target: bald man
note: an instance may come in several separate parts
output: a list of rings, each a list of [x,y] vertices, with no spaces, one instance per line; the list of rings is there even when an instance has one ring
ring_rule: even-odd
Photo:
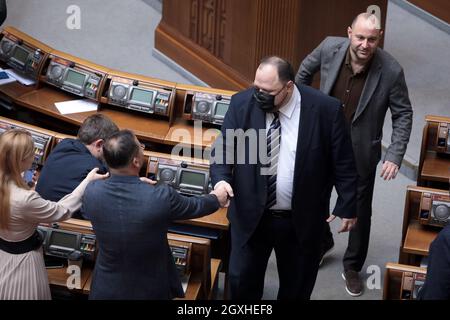
[[[383,123],[388,108],[392,116],[392,131],[391,142],[382,161],[381,178],[388,180],[394,179],[398,173],[411,133],[413,114],[402,67],[392,56],[378,47],[383,33],[380,27],[380,22],[374,14],[362,13],[355,18],[351,26],[347,28],[348,37],[328,37],[310,54],[302,62],[295,79],[297,84],[311,85],[314,75],[320,71],[320,91],[339,99],[342,103],[345,115],[350,128],[352,142],[358,174],[357,224],[350,232],[348,246],[343,259],[344,271],[342,276],[346,282],[346,291],[353,296],[358,296],[364,291],[359,274],[365,262],[368,250],[372,211],[372,199],[377,165],[381,158],[381,147]],[[332,235],[329,230],[327,241],[323,243],[322,257],[334,247]]]

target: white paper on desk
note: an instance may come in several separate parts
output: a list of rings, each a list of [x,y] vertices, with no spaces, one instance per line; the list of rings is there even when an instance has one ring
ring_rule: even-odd
[[[4,70],[9,76],[15,79],[24,85],[28,86],[33,85],[37,82],[33,79],[20,74],[14,70],[12,69],[7,69],[5,70]]]
[[[55,105],[58,110],[61,114],[66,114],[79,113],[93,111],[97,111],[98,107],[98,103],[92,101],[87,99],[81,99],[79,100],[74,100],[62,102],[55,102]]]

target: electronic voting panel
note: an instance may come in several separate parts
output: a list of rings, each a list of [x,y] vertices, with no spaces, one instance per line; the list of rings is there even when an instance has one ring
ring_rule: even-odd
[[[424,225],[428,225],[438,227],[443,227],[450,223],[450,195],[434,194],[431,192],[424,192],[421,197],[419,218],[419,222]]]
[[[10,67],[26,76],[36,79],[38,78],[40,70],[48,53],[46,52],[49,48],[43,45],[41,48],[35,46],[30,43],[23,40],[20,36],[20,32],[16,31],[16,36],[13,28],[6,28],[1,32],[0,49],[0,60]]]
[[[185,161],[178,159],[171,159],[169,154],[164,156],[160,155],[156,156],[151,155],[149,159],[147,176],[156,180],[161,183],[165,183],[173,187],[180,193],[186,195],[199,195],[208,194],[211,190],[211,186],[209,174],[209,165],[202,163],[196,163],[189,161]]]
[[[96,70],[91,68],[86,65],[79,64],[64,58],[51,54],[49,58],[50,61],[46,71],[46,82],[63,90],[79,96],[95,100],[99,100],[100,88],[106,76],[106,72],[103,70]]]
[[[42,166],[50,149],[52,145],[52,141],[53,137],[50,135],[38,132],[15,124],[0,120],[0,134],[10,129],[22,129],[27,131],[31,133],[32,138],[34,142],[35,159],[33,164],[36,165]]]
[[[165,85],[142,80],[135,79],[119,76],[110,75],[111,79],[107,96],[108,100],[108,104],[122,108],[148,114],[153,114],[166,117],[170,116],[174,101],[175,93],[175,84],[171,85]]]
[[[450,155],[450,133],[449,135],[450,127],[450,123],[439,123],[437,134],[436,149],[437,153],[447,154]]]
[[[198,87],[198,89],[193,89],[187,88],[184,99],[183,110],[183,118],[190,120],[199,120],[203,122],[217,126],[221,126],[229,107],[232,93],[232,91],[214,90],[209,90],[207,91],[203,88]]]
[[[38,226],[38,230],[43,238],[43,244],[44,254],[48,256],[67,259],[68,255],[74,251],[79,251],[82,255],[83,259],[87,261],[95,261],[96,245],[96,238],[94,234],[87,234],[61,229],[58,227],[54,227]]]

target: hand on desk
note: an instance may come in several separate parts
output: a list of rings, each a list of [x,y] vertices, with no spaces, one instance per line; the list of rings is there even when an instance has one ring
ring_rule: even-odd
[[[220,181],[215,185],[215,189],[210,193],[216,195],[220,203],[221,207],[228,207],[230,203],[230,198],[234,196],[234,194],[232,188],[228,183],[224,181]]]
[[[153,185],[157,184],[157,181],[144,177],[140,177],[140,180],[143,182],[147,183],[151,185]]]
[[[350,219],[344,218],[343,217],[341,227],[338,231],[338,233],[350,231],[355,225],[357,221],[357,218]],[[336,217],[335,215],[330,215],[330,216],[326,221],[329,223],[333,221]]]

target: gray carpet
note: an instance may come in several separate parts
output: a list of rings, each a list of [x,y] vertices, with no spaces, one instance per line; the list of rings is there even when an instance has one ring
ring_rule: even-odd
[[[196,79],[179,68],[174,68],[152,55],[154,43],[154,31],[160,19],[159,0],[38,0],[8,0],[8,18],[3,25],[12,25],[55,48],[111,68],[181,83],[192,83]],[[450,64],[448,57],[450,50],[450,35],[424,21],[389,1],[385,39],[385,48],[403,65],[414,110],[414,127],[407,153],[410,162],[417,165],[425,114],[431,114],[450,116],[450,88],[449,84]],[[377,177],[374,197],[371,242],[369,253],[363,274],[366,279],[371,275],[366,273],[367,268],[381,271],[381,278],[374,276],[371,282],[376,288],[366,289],[364,295],[356,299],[381,299],[382,289],[375,286],[383,284],[384,264],[389,261],[397,262],[406,186],[415,182],[400,174],[394,181],[386,182]],[[353,299],[345,292],[344,283],[341,277],[342,268],[341,259],[345,250],[347,234],[335,236],[336,246],[330,258],[326,260],[320,270],[312,299]],[[264,299],[276,299],[278,282],[275,263],[272,256],[268,268]],[[66,26],[66,21],[69,16],[66,12],[67,6],[74,4],[81,8],[81,30],[69,30]],[[390,115],[387,115],[384,130],[384,144],[389,143],[391,130]],[[333,230],[339,226],[339,221],[334,221]]]

